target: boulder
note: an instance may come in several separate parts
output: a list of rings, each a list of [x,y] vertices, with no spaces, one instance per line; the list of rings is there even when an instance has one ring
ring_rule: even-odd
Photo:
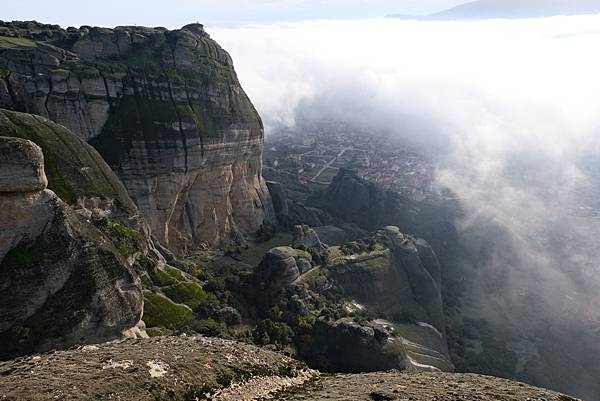
[[[298,254],[297,251],[289,247],[279,247],[271,249],[267,252],[260,263],[255,269],[250,282],[249,294],[259,309],[266,310],[277,303],[281,299],[285,296],[286,290],[300,275],[300,270],[297,263]]]
[[[296,260],[298,256],[297,252],[292,247],[277,247],[268,251],[254,273],[259,277],[261,281],[267,282],[274,287],[283,287],[289,285],[300,276]]]
[[[0,192],[4,193],[17,192],[30,192],[41,191],[47,187],[47,179],[43,167],[43,156],[41,148],[31,142],[8,137],[0,137],[0,163],[3,167],[0,171]]]
[[[92,343],[121,338],[125,332],[137,326],[142,314],[142,291],[139,277],[120,250],[116,248],[106,235],[88,222],[43,185],[43,159],[37,146],[30,141],[3,137],[0,141],[0,149],[12,149],[11,158],[0,158],[0,172],[11,167],[14,159],[33,167],[27,174],[39,189],[32,192],[32,186],[23,186],[24,192],[0,192],[0,305],[0,358],[8,358],[28,353],[68,347],[79,343]],[[8,159],[8,167],[2,163]]]
[[[375,371],[383,371],[393,369],[404,370],[408,367],[407,355],[400,340],[391,338],[389,333],[383,328],[375,326],[362,325],[349,318],[343,318],[336,321],[317,320],[313,327],[310,344],[305,347],[301,347],[300,352],[309,365],[323,371],[353,373]]]

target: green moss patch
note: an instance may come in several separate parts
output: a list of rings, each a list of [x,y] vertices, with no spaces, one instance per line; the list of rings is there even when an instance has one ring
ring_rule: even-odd
[[[132,229],[120,223],[110,223],[101,229],[104,234],[108,236],[124,257],[128,257],[131,256],[141,248],[140,242],[144,239],[143,235]]]
[[[311,262],[312,262],[312,257],[310,253],[306,251],[299,249],[293,249],[296,251],[298,258],[306,259],[307,260]]]
[[[194,309],[206,302],[208,297],[202,287],[197,283],[191,281],[189,282],[181,282],[165,288],[163,288],[163,292],[172,300],[177,303],[181,303],[186,305],[193,309]]]
[[[153,284],[157,286],[162,287],[169,286],[178,283],[178,280],[173,277],[167,272],[158,268],[153,268],[148,272]]]
[[[0,48],[7,49],[5,48],[26,47],[37,47],[37,45],[34,41],[27,39],[15,37],[0,36]]]
[[[174,330],[190,324],[195,319],[192,311],[189,307],[175,303],[168,298],[160,294],[144,291],[144,308],[143,319],[146,324],[150,326],[156,326]]]
[[[372,272],[384,272],[389,270],[391,264],[389,259],[389,255],[385,254],[384,255],[370,256],[366,257],[362,260],[355,264],[354,266]]]

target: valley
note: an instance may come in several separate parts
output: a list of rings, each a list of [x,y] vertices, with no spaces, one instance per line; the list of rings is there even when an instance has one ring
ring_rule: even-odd
[[[30,21],[0,22],[0,361],[0,400],[100,399],[181,400],[457,400],[576,400],[560,393],[599,394],[595,365],[599,316],[592,298],[587,304],[578,299],[598,289],[591,263],[588,270],[568,269],[594,259],[596,231],[571,231],[541,213],[523,221],[538,228],[518,237],[500,217],[474,213],[470,199],[438,181],[441,162],[433,153],[377,132],[335,120],[273,132],[265,139],[262,119],[239,82],[231,56],[197,22],[175,29],[136,26],[67,28]],[[580,295],[545,279],[544,258],[551,249],[566,283],[574,277],[582,282]],[[598,219],[595,192],[585,190],[577,203],[560,218]],[[578,320],[583,308],[588,319]]]

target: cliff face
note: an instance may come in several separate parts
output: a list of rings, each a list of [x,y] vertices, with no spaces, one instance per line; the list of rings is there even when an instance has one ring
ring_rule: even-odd
[[[142,311],[142,292],[139,278],[123,253],[111,242],[110,237],[73,210],[51,191],[46,189],[47,179],[45,174],[42,150],[31,141],[10,137],[0,137],[0,300],[0,359],[17,355],[80,343],[104,341],[118,338],[138,324]]]
[[[273,217],[271,201],[261,174],[262,162],[263,130],[260,118],[238,82],[230,56],[214,42],[199,24],[188,25],[180,30],[170,31],[163,28],[122,27],[111,29],[85,27],[63,30],[58,27],[33,23],[1,23],[0,35],[5,35],[0,47],[0,107],[42,115],[65,126],[96,147],[121,180],[151,226],[154,235],[162,244],[179,253],[206,242],[213,245],[233,239],[240,240],[240,234],[253,234],[265,220]]]

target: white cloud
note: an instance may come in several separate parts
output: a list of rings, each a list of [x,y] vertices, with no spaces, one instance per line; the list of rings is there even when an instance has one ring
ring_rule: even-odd
[[[600,266],[600,217],[579,217],[589,205],[600,209],[600,58],[600,15],[522,20],[496,20],[465,22],[407,21],[383,19],[352,21],[319,21],[212,30],[213,37],[232,53],[240,79],[265,121],[268,133],[279,124],[294,124],[294,118],[338,118],[438,149],[441,161],[436,179],[459,194],[468,214],[460,226],[467,232],[483,221],[494,221],[508,236],[495,243],[487,271],[495,273],[509,269],[509,291],[496,298],[485,292],[484,302],[503,319],[519,319],[534,310],[525,295],[535,294],[547,310],[530,321],[545,327],[549,322],[572,322],[571,327],[589,335],[600,329]],[[578,349],[578,358],[600,349]],[[579,344],[559,344],[573,351]]]

